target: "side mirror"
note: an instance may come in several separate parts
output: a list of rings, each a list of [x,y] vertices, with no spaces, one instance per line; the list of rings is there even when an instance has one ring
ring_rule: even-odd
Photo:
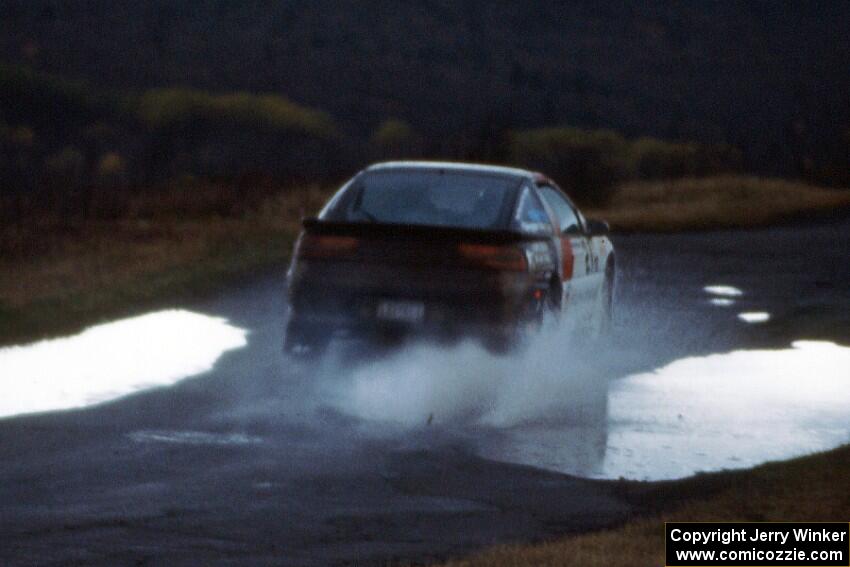
[[[592,219],[588,219],[586,229],[588,236],[604,236],[610,234],[610,227],[608,223],[604,221],[600,220]]]

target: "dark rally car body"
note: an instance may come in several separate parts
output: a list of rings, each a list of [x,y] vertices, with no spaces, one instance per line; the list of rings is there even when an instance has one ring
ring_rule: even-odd
[[[536,326],[547,311],[573,318],[583,332],[596,335],[610,321],[614,275],[614,257],[605,222],[587,222],[557,185],[540,174],[512,168],[436,162],[396,162],[373,165],[359,173],[339,190],[315,219],[305,219],[289,272],[290,315],[284,349],[292,354],[316,354],[334,337],[347,336],[385,341],[412,335],[445,340],[473,335],[499,351],[512,346],[527,328]]]

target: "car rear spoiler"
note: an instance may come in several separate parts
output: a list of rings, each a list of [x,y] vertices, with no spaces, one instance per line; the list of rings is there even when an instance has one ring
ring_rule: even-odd
[[[366,238],[398,238],[408,240],[457,241],[491,244],[505,244],[524,241],[546,240],[547,235],[535,235],[509,230],[487,230],[463,228],[364,222],[346,222],[321,220],[316,218],[308,218],[303,220],[304,229],[310,234],[342,235]]]

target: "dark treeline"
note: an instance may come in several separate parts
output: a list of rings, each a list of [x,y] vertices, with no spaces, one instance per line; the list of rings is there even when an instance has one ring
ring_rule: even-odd
[[[115,216],[123,213],[132,194],[141,190],[166,190],[213,184],[234,187],[233,199],[257,202],[267,192],[302,182],[326,182],[342,172],[326,165],[350,166],[353,158],[330,115],[304,107],[279,96],[242,93],[213,94],[193,89],[153,89],[140,92],[98,89],[83,81],[74,81],[34,71],[26,67],[0,64],[0,205],[7,216],[22,218],[31,213],[55,212],[65,216]]]
[[[177,86],[212,93],[272,93],[333,115],[342,140],[356,140],[340,154],[355,156],[387,119],[399,119],[418,137],[413,147],[428,156],[504,158],[505,132],[563,125],[589,130],[611,129],[633,140],[644,136],[737,147],[744,170],[806,179],[821,184],[850,185],[850,36],[850,3],[841,1],[803,2],[623,2],[612,0],[541,1],[445,0],[291,0],[276,2],[261,0],[5,0],[0,21],[0,59],[61,76],[85,79],[99,88],[141,93],[156,88]],[[226,133],[218,132],[209,138],[211,147]]]
[[[51,211],[66,217],[115,216],[125,214],[132,195],[142,191],[202,191],[213,186],[217,198],[223,196],[221,185],[231,187],[232,199],[243,205],[255,204],[270,193],[295,184],[336,182],[367,162],[386,159],[433,157],[433,141],[400,119],[385,119],[364,137],[348,134],[331,115],[296,104],[280,96],[242,93],[214,93],[188,88],[163,88],[140,91],[101,90],[81,81],[71,81],[18,66],[0,65],[0,96],[3,112],[0,127],[0,146],[3,211],[14,218]],[[613,131],[560,127],[458,133],[449,141],[455,152],[444,152],[438,157],[509,163],[545,171],[559,180],[581,201],[601,203],[615,184],[625,180],[708,175],[740,169],[740,153],[730,146],[664,141],[652,138],[627,139]]]

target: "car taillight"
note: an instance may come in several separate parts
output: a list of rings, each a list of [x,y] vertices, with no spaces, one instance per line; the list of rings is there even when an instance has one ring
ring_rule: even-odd
[[[498,270],[513,271],[527,271],[526,259],[522,249],[518,247],[480,244],[459,244],[458,251],[463,260],[470,265]]]
[[[298,246],[297,257],[308,259],[333,259],[348,256],[356,252],[360,241],[356,238],[348,236],[320,235],[314,235],[306,234],[301,239]]]

